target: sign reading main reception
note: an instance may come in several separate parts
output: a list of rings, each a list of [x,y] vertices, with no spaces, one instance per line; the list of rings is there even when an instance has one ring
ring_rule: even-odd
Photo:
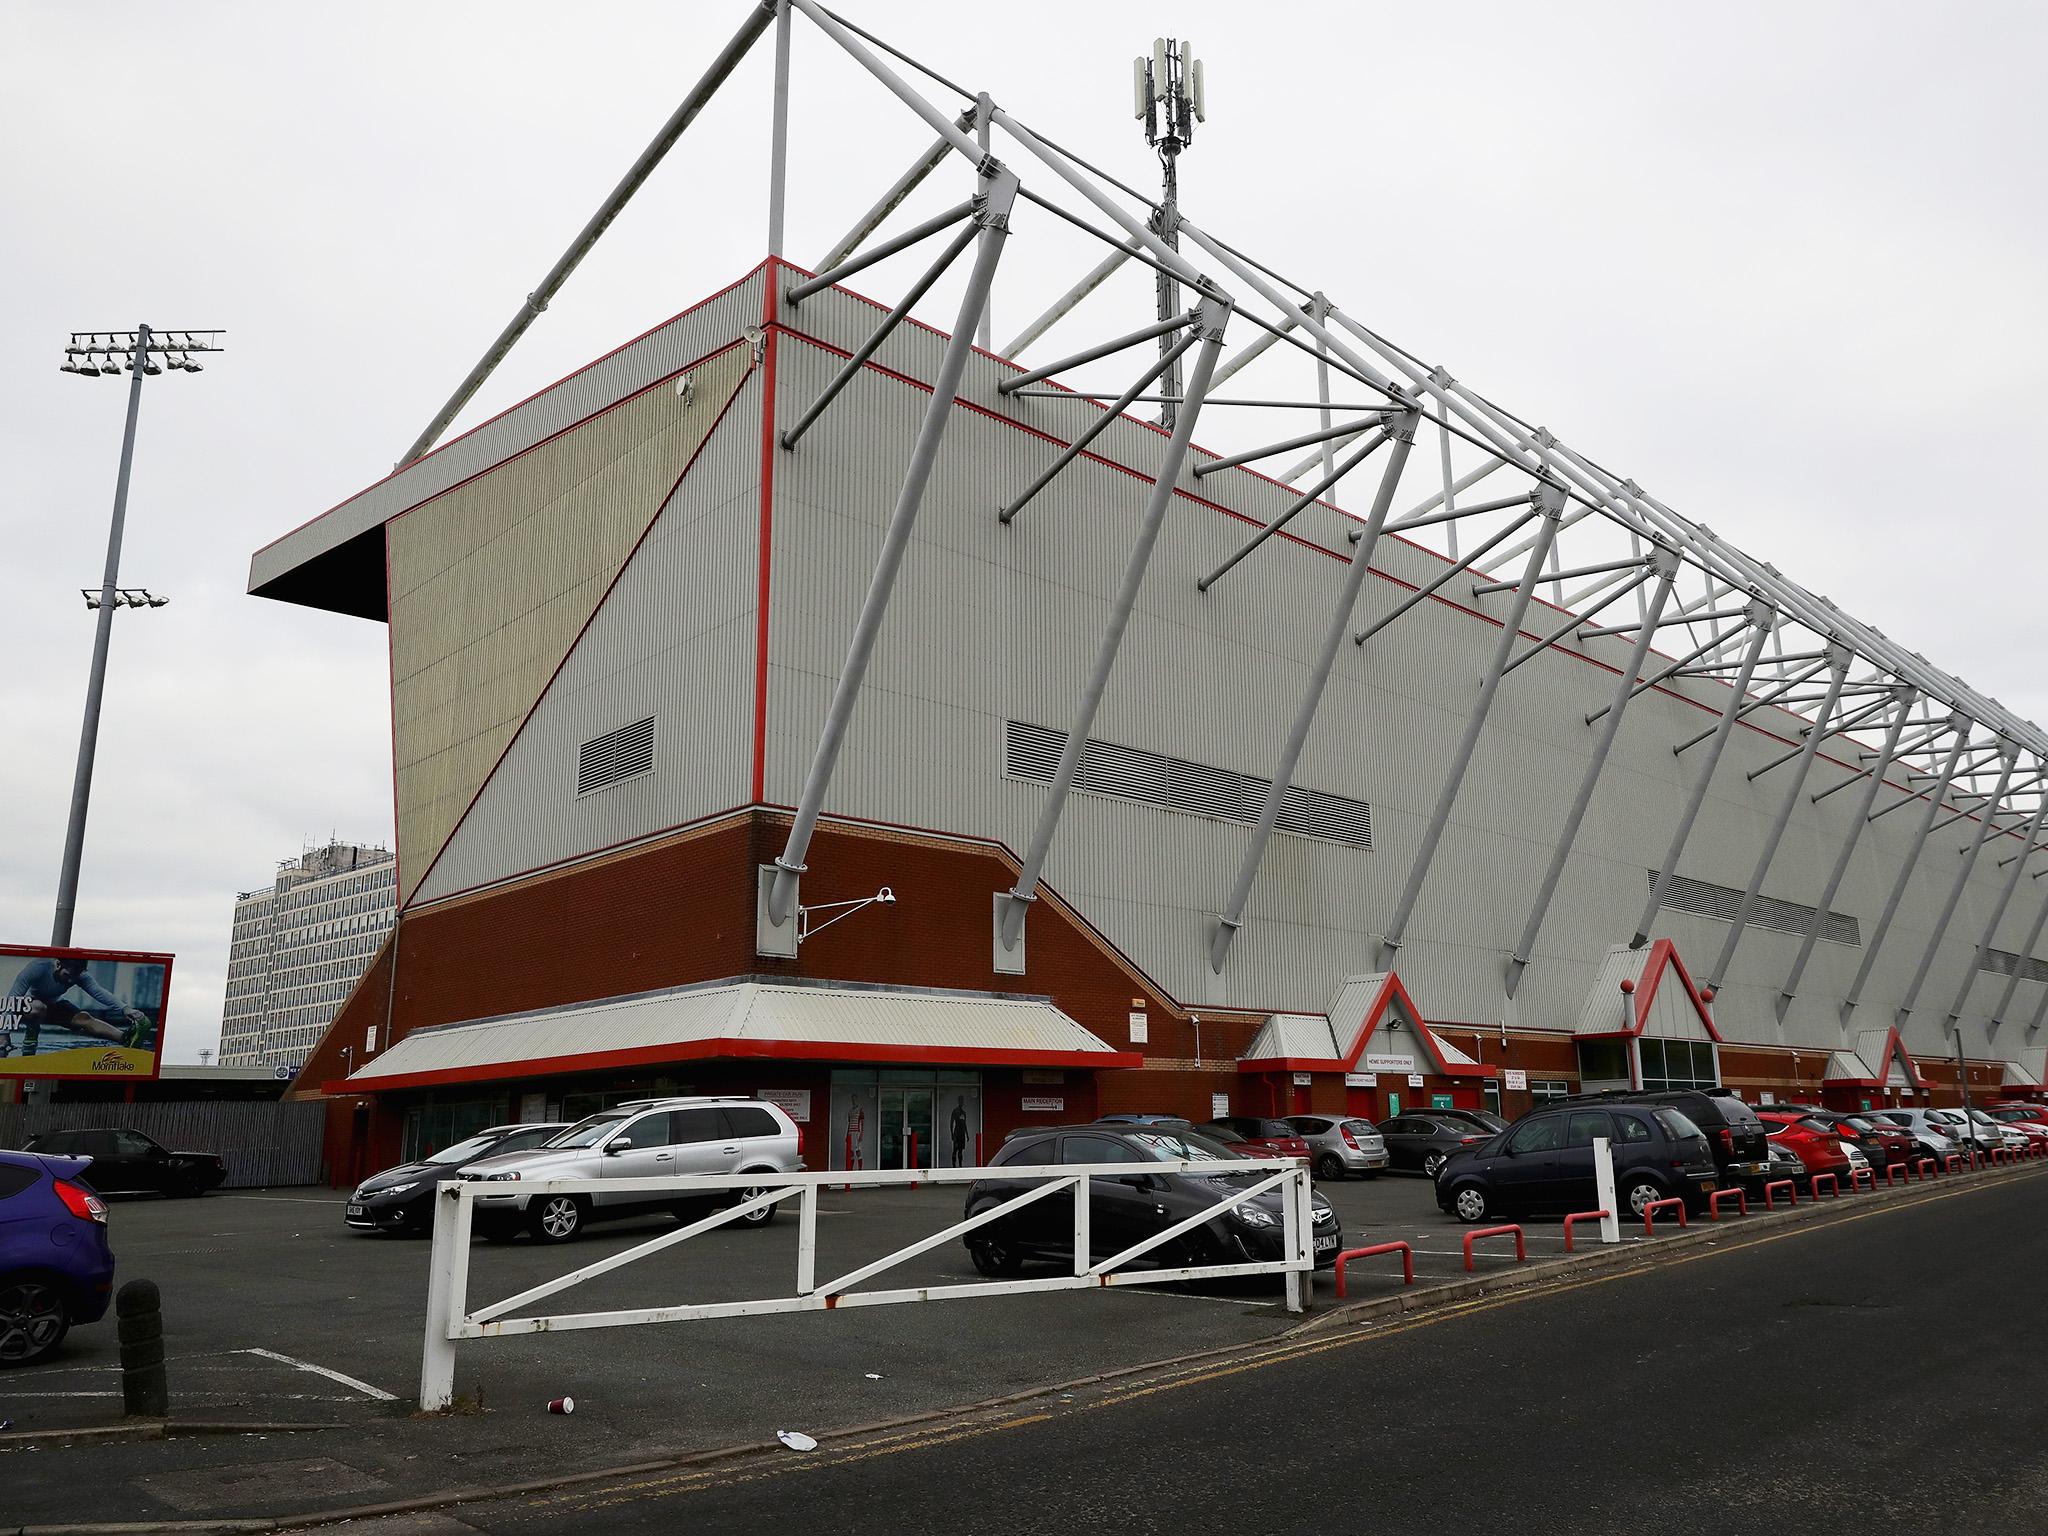
[[[157,1077],[173,956],[169,955],[0,945],[0,1077],[141,1079]]]

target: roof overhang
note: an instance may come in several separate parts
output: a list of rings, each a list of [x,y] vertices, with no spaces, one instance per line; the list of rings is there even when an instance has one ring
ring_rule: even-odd
[[[1045,999],[966,993],[850,988],[749,980],[641,994],[414,1031],[346,1078],[322,1084],[323,1092],[348,1094],[625,1069],[711,1059],[798,1061],[935,1066],[1112,1069],[1142,1066],[1141,1054],[1115,1050]]]

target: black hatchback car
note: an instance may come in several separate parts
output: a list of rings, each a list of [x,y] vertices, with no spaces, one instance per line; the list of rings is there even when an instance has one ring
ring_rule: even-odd
[[[439,1183],[456,1178],[464,1167],[496,1154],[539,1148],[570,1127],[567,1122],[542,1122],[494,1126],[421,1159],[381,1172],[362,1182],[351,1194],[344,1208],[344,1224],[358,1230],[424,1232],[432,1228],[434,1195]]]
[[[1041,1179],[1002,1177],[1001,1168],[1066,1164],[1128,1164],[1130,1173],[1090,1180],[1090,1263],[1099,1262],[1220,1202],[1263,1175],[1198,1175],[1149,1170],[1148,1165],[1191,1159],[1237,1159],[1241,1154],[1192,1130],[1169,1126],[1098,1123],[1025,1132],[1009,1138],[990,1162],[991,1176],[971,1184],[963,1212],[968,1218],[1035,1188]],[[1278,1259],[1283,1253],[1283,1214],[1278,1189],[1252,1196],[1136,1261],[1154,1265],[1228,1264]],[[966,1234],[963,1239],[977,1271],[992,1278],[1013,1277],[1028,1260],[1073,1264],[1073,1194],[1063,1190]],[[1317,1268],[1331,1267],[1343,1244],[1340,1220],[1323,1195],[1312,1193],[1312,1251]]]
[[[1770,1176],[1771,1161],[1766,1127],[1748,1104],[1728,1088],[1612,1091],[1578,1095],[1562,1101],[1567,1104],[1621,1103],[1665,1106],[1678,1110],[1707,1136],[1721,1181],[1757,1188]]]
[[[32,1137],[22,1150],[47,1155],[92,1158],[91,1167],[78,1178],[99,1193],[157,1193],[172,1197],[196,1197],[220,1186],[227,1175],[222,1157],[210,1152],[168,1150],[143,1133],[128,1129],[95,1129],[46,1132]]]
[[[1639,1216],[1651,1201],[1676,1197],[1696,1212],[1720,1182],[1709,1139],[1684,1113],[1664,1105],[1617,1103],[1609,1105],[1557,1105],[1538,1108],[1483,1145],[1452,1158],[1436,1176],[1437,1202],[1442,1209],[1470,1225],[1519,1212],[1569,1213],[1597,1208],[1593,1141],[1604,1137],[1610,1145],[1620,1217]]]
[[[1496,1133],[1448,1113],[1410,1111],[1379,1122],[1377,1126],[1385,1141],[1391,1171],[1418,1171],[1433,1179],[1453,1154],[1481,1144]]]

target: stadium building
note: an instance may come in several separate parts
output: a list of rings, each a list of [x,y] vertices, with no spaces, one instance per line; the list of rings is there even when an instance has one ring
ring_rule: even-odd
[[[1116,235],[1180,285],[1170,317],[1047,373],[968,341],[1024,192],[1059,197],[1106,225],[1115,198],[999,112],[989,159],[943,100],[929,112],[954,209],[957,312],[896,322],[903,282],[857,293],[861,230],[812,273],[776,258],[536,396],[419,457],[254,555],[251,591],[388,625],[394,730],[399,921],[294,1085],[327,1098],[338,1178],[489,1120],[561,1115],[662,1092],[770,1095],[803,1123],[811,1166],[970,1162],[1016,1126],[1112,1111],[1386,1113],[1438,1101],[1515,1112],[1582,1086],[1704,1083],[1844,1107],[2034,1095],[2044,1058],[2043,733],[1579,455],[1184,222],[1178,249],[1151,238],[1139,204]],[[1230,399],[1265,367],[1314,364],[1320,349],[1362,420],[1248,438]],[[1142,382],[1125,393],[1063,384],[1119,354]],[[887,69],[800,3],[870,73]]]

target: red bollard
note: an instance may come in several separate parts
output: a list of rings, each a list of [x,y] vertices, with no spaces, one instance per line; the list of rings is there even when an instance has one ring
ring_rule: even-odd
[[[1828,1184],[1830,1198],[1839,1198],[1839,1179],[1834,1173],[1817,1173],[1811,1176],[1809,1183],[1810,1197],[1816,1200],[1820,1197],[1820,1187],[1823,1180]]]
[[[1415,1276],[1412,1246],[1408,1242],[1396,1241],[1340,1252],[1335,1260],[1336,1294],[1340,1300],[1348,1295],[1346,1268],[1349,1262],[1366,1257],[1396,1252],[1401,1254],[1405,1285],[1413,1285]]]
[[[918,1135],[914,1129],[909,1132],[907,1168],[916,1172],[920,1166],[918,1156]],[[913,1180],[908,1187],[915,1189],[919,1187],[918,1182]]]
[[[974,1138],[975,1152],[975,1165],[979,1167],[984,1166],[982,1154],[982,1133],[977,1131]]]
[[[845,1137],[843,1168],[850,1171],[853,1167],[853,1140],[850,1128]],[[851,1191],[853,1186],[850,1182],[842,1186],[844,1191]]]
[[[1675,1209],[1677,1213],[1680,1227],[1685,1228],[1688,1224],[1685,1203],[1682,1198],[1673,1197],[1649,1202],[1643,1208],[1644,1231],[1646,1236],[1653,1235],[1655,1214],[1660,1210]]]
[[[1953,1174],[1962,1171],[1962,1157],[1958,1154],[1948,1154],[1943,1160],[1941,1171],[1945,1174]]]
[[[1767,1182],[1764,1189],[1765,1206],[1768,1211],[1776,1207],[1775,1192],[1781,1189],[1787,1192],[1787,1204],[1793,1206],[1797,1204],[1796,1184],[1790,1178]]]
[[[1517,1262],[1526,1262],[1526,1250],[1522,1227],[1515,1224],[1505,1224],[1498,1226],[1476,1229],[1466,1234],[1463,1239],[1464,1257],[1464,1267],[1469,1273],[1474,1269],[1472,1246],[1476,1239],[1511,1234],[1515,1241]]]
[[[1899,1183],[1902,1176],[1910,1176],[1910,1171],[1905,1163],[1893,1162],[1886,1165],[1886,1182],[1888,1187]]]
[[[1720,1205],[1725,1200],[1731,1198],[1738,1202],[1738,1213],[1746,1216],[1748,1210],[1746,1192],[1738,1187],[1713,1191],[1709,1198],[1709,1209],[1710,1219],[1718,1222],[1720,1215]]]
[[[1606,1220],[1611,1213],[1604,1209],[1572,1213],[1564,1217],[1564,1252],[1569,1253],[1574,1252],[1574,1236],[1573,1227],[1576,1222],[1587,1220]]]
[[[1862,1165],[1851,1170],[1851,1183],[1852,1193],[1859,1191],[1862,1187],[1858,1180],[1868,1179],[1874,1192],[1876,1175],[1867,1165]]]
[[[1937,1166],[1935,1160],[1931,1157],[1922,1157],[1917,1160],[1915,1169],[1916,1175],[1920,1181],[1925,1182],[1931,1177]]]

